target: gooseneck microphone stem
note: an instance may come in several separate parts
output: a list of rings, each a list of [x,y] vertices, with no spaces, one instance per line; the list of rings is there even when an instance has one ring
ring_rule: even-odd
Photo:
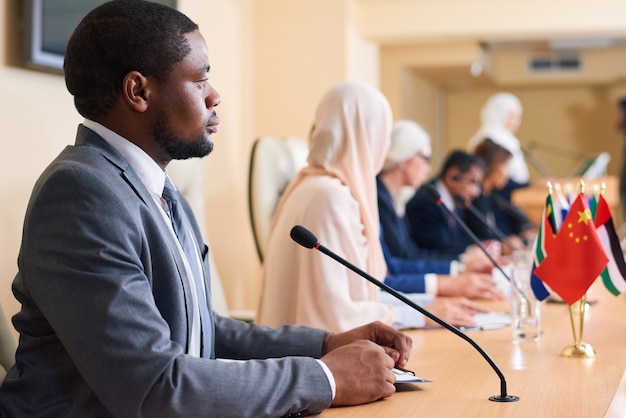
[[[521,148],[524,155],[531,164],[539,173],[543,177],[548,178],[553,176],[550,171],[547,167],[535,154],[532,150],[530,144],[527,149]]]
[[[481,221],[489,231],[493,233],[498,239],[513,251],[515,250],[519,250],[504,234],[500,229],[491,225],[484,214],[477,209],[470,201],[460,194],[455,194],[455,200],[459,202],[463,207],[471,211],[473,215]]]
[[[429,184],[426,189],[431,198],[451,216],[453,217],[455,221],[463,230],[466,235],[478,246],[491,262],[494,267],[499,270],[503,277],[509,281],[515,288],[526,307],[530,310],[530,304],[525,294],[519,286],[516,281],[512,280],[497,261],[493,257],[484,246],[479,239],[467,225],[454,211],[449,209],[444,203],[439,193],[433,185]]]
[[[532,140],[530,140],[526,149],[526,151],[542,150],[555,155],[562,157],[570,158],[572,160],[584,158],[587,156],[583,153],[574,151],[570,149],[562,147],[558,147],[551,145],[542,143]]]
[[[500,379],[500,395],[492,396],[488,399],[495,402],[511,402],[518,401],[519,397],[511,395],[507,395],[507,390],[505,377],[493,360],[489,356],[476,342],[459,329],[426,310],[392,288],[320,244],[314,234],[302,226],[297,225],[292,228],[290,235],[292,239],[302,246],[309,249],[314,248],[338,262],[404,303],[434,321],[463,339],[473,346],[489,364],[496,373]]]
[[[512,216],[518,221],[524,224],[530,225],[533,229],[538,229],[538,225],[530,219],[519,209],[513,205],[503,197],[497,194],[493,194],[493,198],[495,199],[499,206]]]

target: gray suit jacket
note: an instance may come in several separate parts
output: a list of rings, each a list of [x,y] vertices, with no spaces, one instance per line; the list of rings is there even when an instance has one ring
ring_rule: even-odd
[[[322,368],[312,357],[320,357],[323,331],[300,327],[286,327],[274,330],[214,315],[214,357],[237,359],[266,359],[238,363],[194,358],[185,354],[190,324],[187,302],[190,298],[179,253],[154,200],[127,162],[99,136],[80,125],[75,146],[68,146],[51,164],[36,183],[27,209],[18,264],[19,270],[13,284],[13,292],[23,307],[12,319],[21,336],[15,364],[0,388],[0,412],[3,417],[116,417],[276,416],[303,411],[317,413],[330,405],[331,390]],[[197,242],[204,242],[194,221]],[[204,268],[208,271],[207,257],[208,249],[204,248]]]

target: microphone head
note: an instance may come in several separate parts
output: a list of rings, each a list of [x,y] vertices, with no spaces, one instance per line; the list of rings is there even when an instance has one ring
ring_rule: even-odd
[[[429,196],[435,201],[439,204],[440,202],[441,204],[441,197],[439,193],[436,189],[434,185],[430,184],[426,184],[426,190]]]
[[[318,243],[318,239],[314,234],[304,227],[299,225],[296,225],[291,229],[290,234],[291,238],[300,245],[306,248],[313,249]]]

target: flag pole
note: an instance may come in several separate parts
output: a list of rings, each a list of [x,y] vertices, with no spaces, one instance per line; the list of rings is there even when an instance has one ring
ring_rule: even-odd
[[[574,341],[574,343],[569,345],[562,350],[561,356],[571,358],[595,358],[595,350],[590,344],[582,342],[583,331],[585,315],[588,307],[587,300],[587,292],[580,299],[572,305],[568,305],[570,319]],[[576,306],[578,323],[578,333],[576,330],[573,308],[574,304]],[[580,193],[584,193],[585,186],[582,178],[580,181]]]
[[[568,306],[574,339],[574,343],[569,345],[562,350],[561,356],[571,358],[595,358],[595,351],[592,345],[584,342],[582,342],[583,328],[585,314],[588,308],[586,293],[583,297],[572,305]],[[575,323],[573,310],[573,306],[576,307],[579,324],[578,334],[575,328]]]

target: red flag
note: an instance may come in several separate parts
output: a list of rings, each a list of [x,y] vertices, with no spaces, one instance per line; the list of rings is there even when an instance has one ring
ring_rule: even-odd
[[[557,234],[546,257],[535,270],[535,274],[563,299],[567,303],[571,305],[581,298],[607,265],[608,261],[605,251],[596,231],[591,212],[584,196],[581,192],[572,205]]]

